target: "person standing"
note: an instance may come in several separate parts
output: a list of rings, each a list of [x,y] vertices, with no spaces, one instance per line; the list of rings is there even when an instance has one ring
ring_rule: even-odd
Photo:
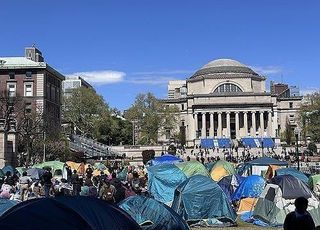
[[[46,198],[50,197],[50,191],[52,187],[52,179],[53,177],[51,172],[51,168],[44,168],[45,170],[44,174],[42,176],[42,182],[44,186],[45,196]]]
[[[100,198],[108,202],[109,203],[115,203],[115,199],[114,196],[116,191],[114,186],[110,184],[110,182],[109,181],[105,181],[100,190],[99,195]]]
[[[32,182],[31,178],[28,175],[27,177],[27,173],[26,171],[22,173],[22,175],[19,180],[20,188],[20,200],[23,201],[25,200],[27,193],[29,189],[29,187]]]
[[[76,170],[74,170],[72,175],[71,178],[71,183],[73,187],[72,194],[74,196],[78,196],[80,193],[81,188],[80,181],[79,177]]]
[[[296,207],[295,211],[291,212],[286,216],[283,227],[284,227],[284,230],[302,230],[300,229],[307,230],[312,230],[316,229],[315,224],[310,214],[307,210],[308,205],[308,201],[305,197],[300,197],[295,200],[295,207]]]

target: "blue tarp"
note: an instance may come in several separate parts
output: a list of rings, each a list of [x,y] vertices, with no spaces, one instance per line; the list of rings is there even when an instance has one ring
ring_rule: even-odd
[[[306,175],[294,168],[280,168],[275,171],[275,175],[277,176],[284,175],[291,175],[296,178],[297,178],[304,182],[308,185],[308,177]]]
[[[162,165],[150,166],[148,169],[148,190],[155,199],[164,203],[168,203],[172,201],[174,196],[174,191],[178,186],[181,183],[187,179],[187,176],[176,166],[172,164],[166,164]]]
[[[196,175],[189,178],[177,187],[173,203],[172,208],[187,221],[200,221],[206,219],[216,219],[224,223],[233,224],[236,218],[236,214],[226,196],[222,190],[217,183],[210,178],[202,175]],[[215,220],[210,222],[216,222]]]
[[[231,197],[232,201],[237,201],[243,198],[252,197],[250,198],[255,198],[259,197],[263,190],[265,186],[265,181],[261,176],[253,175],[252,175],[245,178],[236,190]]]
[[[168,154],[158,157],[156,157],[156,158],[150,161],[150,165],[152,166],[164,164],[173,164],[175,163],[182,162],[184,161],[180,158],[179,157]]]
[[[18,202],[14,200],[4,199],[0,198],[0,216],[6,211],[17,204]]]
[[[121,208],[129,214],[138,224],[142,225],[144,229],[151,230],[177,230],[175,229],[184,230],[188,230],[189,228],[186,222],[172,209],[166,205],[154,199],[141,196],[131,196],[120,203],[119,206]]]
[[[74,197],[68,196],[60,196],[62,197],[48,198],[34,199],[22,202],[14,206],[0,217],[0,229],[42,229],[51,230],[62,229],[67,230],[90,229],[100,230],[109,229],[141,229],[139,225],[125,212],[121,209],[115,206],[109,204],[103,200],[91,197],[86,197],[78,196]]]
[[[200,144],[202,149],[203,148],[209,149],[214,147],[214,143],[212,138],[209,138],[205,139],[201,139]]]
[[[257,137],[259,138],[249,137],[245,137],[247,138],[242,138],[241,141],[243,145],[243,146],[253,148],[261,148],[263,146],[265,148],[273,148],[275,145],[273,140],[271,139],[273,138],[264,137],[266,138]]]

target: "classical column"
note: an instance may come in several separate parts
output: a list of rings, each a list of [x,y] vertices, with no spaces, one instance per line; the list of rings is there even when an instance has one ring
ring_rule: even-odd
[[[268,136],[271,137],[272,137],[272,111],[268,111]]]
[[[230,112],[228,112],[230,111],[226,112],[227,126],[227,134],[226,132],[227,137],[230,137]]]
[[[201,136],[202,138],[206,138],[206,113],[202,113],[202,125]]]
[[[236,134],[236,138],[239,138],[240,137],[239,133],[240,135],[239,130],[239,125],[240,127],[239,120],[239,112],[235,112],[235,124]]]
[[[194,113],[195,128],[195,138],[198,138],[197,134],[199,129],[198,122],[198,113]]]
[[[209,135],[210,137],[214,137],[214,114],[212,113],[210,113],[210,126]]]
[[[251,136],[253,136],[253,138],[256,134],[256,121],[255,112],[254,111],[250,113],[252,113],[252,132]]]
[[[244,135],[247,136],[248,136],[248,122],[247,111],[245,111],[244,113],[243,111],[244,117],[244,127],[245,131]]]
[[[218,122],[217,135],[219,138],[222,137],[222,112],[218,112]]]
[[[260,135],[263,136],[264,134],[264,111],[260,111]]]

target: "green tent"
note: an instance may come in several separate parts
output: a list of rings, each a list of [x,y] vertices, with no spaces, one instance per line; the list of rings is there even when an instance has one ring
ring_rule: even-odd
[[[19,173],[21,176],[23,172],[27,170],[27,168],[21,167],[17,167],[16,169]]]
[[[219,167],[223,167],[229,174],[229,175],[233,175],[236,174],[235,168],[233,163],[223,160],[220,160],[216,162],[213,166],[211,170],[212,171],[217,168]]]
[[[102,164],[104,163],[98,162],[94,164],[94,168],[99,170],[102,171],[109,169],[105,166],[107,165]]]
[[[65,178],[67,177],[66,168],[66,164],[62,162],[58,161],[47,161],[42,163],[33,165],[33,168],[41,168],[39,169],[46,168],[51,168],[53,176],[57,177],[61,177]]]
[[[314,188],[316,184],[320,184],[320,174],[318,174],[316,175],[310,176],[309,179],[308,183],[312,191],[313,189],[314,191]]]
[[[194,175],[200,175],[209,176],[209,174],[207,170],[204,165],[197,161],[186,161],[188,162],[179,163],[175,164],[188,178]]]

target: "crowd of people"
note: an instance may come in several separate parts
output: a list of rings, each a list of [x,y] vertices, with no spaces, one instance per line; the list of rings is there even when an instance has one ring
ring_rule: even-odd
[[[52,169],[47,167],[39,179],[33,179],[24,172],[19,176],[15,173],[7,172],[2,183],[0,193],[0,198],[13,199],[22,201],[35,198],[57,196],[75,196],[79,195],[96,197],[105,200],[110,203],[117,203],[129,196],[137,194],[142,194],[147,195],[147,174],[144,166],[140,167],[116,165],[108,168],[108,170],[100,171],[99,175],[93,175],[93,168],[89,163],[83,175],[76,170],[72,170],[69,166],[66,168],[67,174],[67,178],[53,177]],[[121,181],[119,178],[121,175]],[[110,173],[105,173],[106,171]]]

